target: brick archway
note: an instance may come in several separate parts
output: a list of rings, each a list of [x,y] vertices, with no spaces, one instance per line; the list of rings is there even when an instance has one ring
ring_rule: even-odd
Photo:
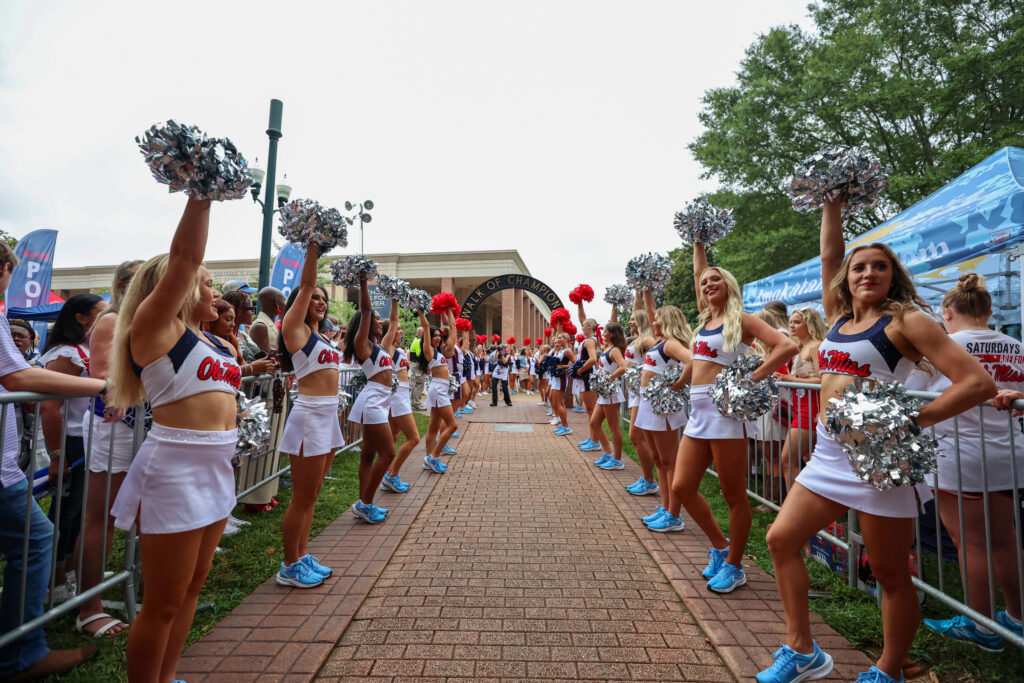
[[[508,289],[517,289],[536,295],[551,310],[564,307],[560,298],[551,288],[541,281],[528,275],[518,274],[504,274],[487,279],[475,287],[465,299],[462,304],[461,317],[472,321],[477,309],[483,301],[493,294]]]

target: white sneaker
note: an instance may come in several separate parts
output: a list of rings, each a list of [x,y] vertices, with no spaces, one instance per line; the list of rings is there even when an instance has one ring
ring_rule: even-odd
[[[237,518],[232,515],[229,515],[228,522],[229,525],[233,525],[239,527],[249,526],[252,523],[249,521]]]
[[[555,425],[560,424],[560,420],[561,419],[556,416],[548,423],[551,425]]]
[[[539,406],[545,406],[548,404],[544,401],[541,401],[536,404]]]

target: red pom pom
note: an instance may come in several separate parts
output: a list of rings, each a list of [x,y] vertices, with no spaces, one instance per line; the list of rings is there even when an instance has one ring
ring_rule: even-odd
[[[546,327],[543,332],[545,337],[550,337],[553,331],[552,327]]]
[[[453,293],[447,292],[442,292],[432,297],[431,313],[435,315],[440,315],[448,310],[453,310],[456,316],[460,315],[461,309]]]
[[[539,346],[542,344],[542,338],[536,338],[535,341],[536,345]]]
[[[593,288],[585,284],[580,284],[570,292],[569,297],[571,302],[575,304],[579,304],[583,302],[593,302],[594,294]]]
[[[507,344],[515,344],[516,340],[516,336],[509,336],[506,341]]]
[[[500,335],[496,333],[495,332],[492,336],[492,342],[495,343],[499,343],[500,341]]]
[[[457,331],[469,331],[472,327],[472,323],[469,319],[461,318],[456,318],[456,327]]]
[[[584,341],[585,337],[583,334],[577,334],[576,336],[576,340],[577,342],[581,342]]]
[[[556,327],[563,323],[567,322],[571,320],[571,315],[567,309],[563,308],[557,308],[551,314],[550,323],[552,327]]]
[[[486,336],[484,335],[476,335],[476,340],[477,344],[484,344],[486,341]]]
[[[575,325],[571,322],[565,322],[562,326],[562,330],[570,335],[574,335],[577,333],[577,329]]]
[[[596,329],[596,340],[599,345],[603,345],[604,341],[602,335],[603,326],[598,325]]]

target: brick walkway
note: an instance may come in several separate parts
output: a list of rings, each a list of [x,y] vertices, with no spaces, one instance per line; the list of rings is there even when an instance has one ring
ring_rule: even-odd
[[[638,520],[657,504],[654,497],[635,498],[623,489],[639,475],[639,468],[629,460],[625,472],[598,471],[574,444],[586,436],[583,417],[570,413],[574,436],[554,437],[534,396],[516,395],[514,407],[489,407],[485,398],[476,414],[461,422],[449,473],[433,477],[420,468],[422,446],[411,457],[402,477],[415,485],[410,495],[388,495],[380,504],[393,510],[389,522],[376,528],[356,523],[347,513],[330,525],[310,547],[337,571],[322,587],[303,592],[282,589],[269,580],[185,654],[179,672],[187,681],[510,680],[516,679],[743,680],[767,665],[785,630],[773,580],[748,562],[748,586],[723,599],[707,592],[700,577],[708,543],[692,523],[682,534],[652,534]],[[816,637],[838,662],[834,680],[849,680],[869,665],[867,658],[812,615]],[[498,431],[513,425],[527,425],[534,431]]]

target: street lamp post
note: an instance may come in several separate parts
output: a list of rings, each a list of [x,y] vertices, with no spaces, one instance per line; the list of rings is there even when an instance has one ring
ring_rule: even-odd
[[[278,208],[287,203],[292,189],[286,182],[287,176],[281,184],[275,184],[278,140],[282,137],[281,127],[283,104],[280,100],[272,99],[270,105],[269,123],[267,131],[269,142],[266,172],[257,163],[250,169],[253,180],[251,188],[253,200],[262,206],[263,220],[258,285],[260,290],[269,284],[270,274],[270,255],[273,215],[275,211],[275,193]],[[266,189],[264,201],[259,201],[259,191],[264,182],[264,176]]]
[[[364,256],[363,239],[363,224],[372,222],[372,216],[368,212],[374,208],[374,204],[370,199],[355,205],[350,202],[346,201],[344,206],[347,211],[351,211],[358,206],[358,213],[353,217],[344,217],[349,226],[353,225],[355,220],[358,219],[360,224],[360,254]]]

